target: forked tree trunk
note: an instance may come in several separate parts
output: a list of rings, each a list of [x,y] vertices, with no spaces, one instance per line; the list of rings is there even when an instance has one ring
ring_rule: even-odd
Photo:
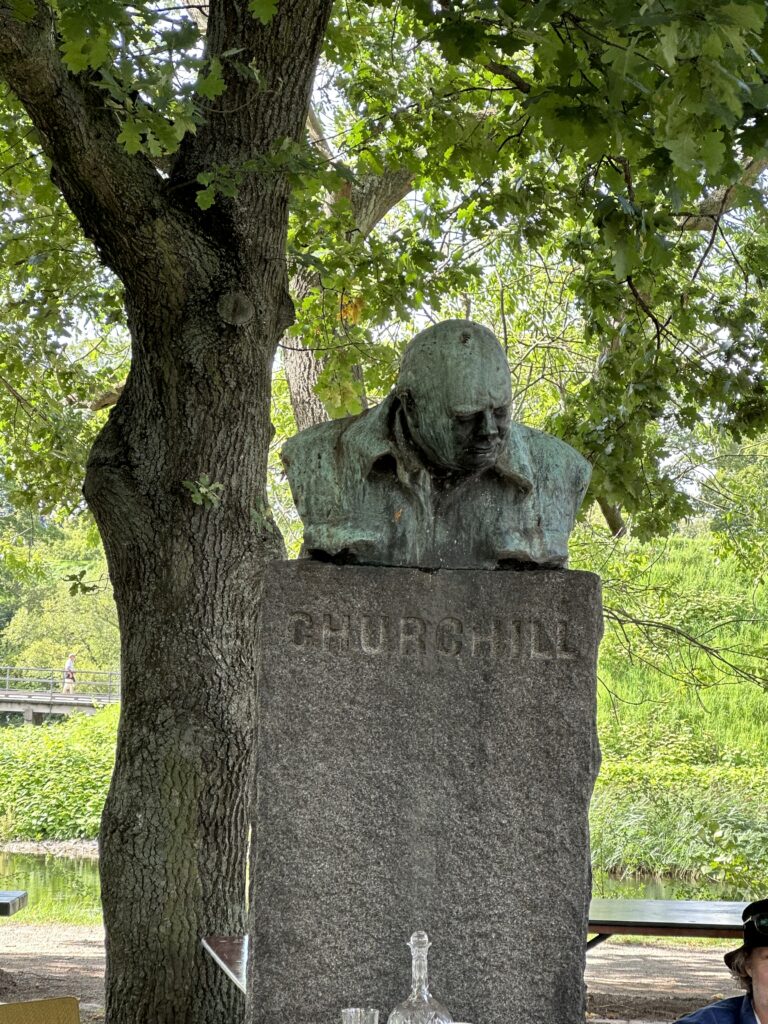
[[[129,154],[119,140],[121,123],[94,74],[73,74],[62,61],[57,10],[46,0],[19,5],[0,0],[0,73],[29,113],[63,196],[106,263],[124,283],[133,357],[128,381],[92,451],[84,489],[104,541],[121,626],[123,697],[116,765],[102,823],[101,874],[107,941],[107,1024],[238,1024],[243,1008],[234,988],[204,957],[199,943],[206,934],[244,929],[247,798],[253,734],[252,699],[261,567],[282,550],[265,501],[273,352],[292,318],[285,259],[289,184],[270,160],[276,147],[301,137],[332,0],[280,0],[273,10],[254,11],[246,0],[209,0],[205,56],[218,59],[226,89],[213,100],[199,95],[200,126],[184,138],[167,177],[160,175],[144,153]],[[245,174],[235,196],[220,198],[207,214],[196,205],[198,175],[217,167],[258,167],[264,171]],[[258,67],[258,75],[243,75],[241,66]]]

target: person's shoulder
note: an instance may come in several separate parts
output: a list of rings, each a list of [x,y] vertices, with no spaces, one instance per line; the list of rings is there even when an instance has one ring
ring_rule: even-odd
[[[754,1018],[747,996],[735,996],[703,1007],[680,1019],[675,1024],[752,1024]],[[748,1015],[742,1014],[745,1008],[750,1011]]]

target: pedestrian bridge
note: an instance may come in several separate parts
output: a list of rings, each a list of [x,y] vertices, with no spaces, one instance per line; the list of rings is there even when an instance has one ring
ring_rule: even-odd
[[[90,715],[106,705],[120,701],[120,670],[100,671],[76,670],[76,682],[71,693],[63,693],[64,679],[63,669],[41,668],[22,666],[0,666],[0,714],[11,713],[22,714],[26,722],[41,724],[53,716],[66,716],[76,711]]]

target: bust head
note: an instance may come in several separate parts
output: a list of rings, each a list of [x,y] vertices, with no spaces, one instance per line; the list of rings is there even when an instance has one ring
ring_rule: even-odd
[[[427,463],[441,472],[476,472],[493,466],[500,453],[509,427],[511,392],[509,368],[502,348],[496,336],[487,328],[468,320],[449,320],[422,331],[411,340],[403,356],[396,386],[410,437]]]

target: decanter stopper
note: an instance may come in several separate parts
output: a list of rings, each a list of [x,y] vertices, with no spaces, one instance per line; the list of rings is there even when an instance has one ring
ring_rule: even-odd
[[[412,987],[409,997],[394,1009],[389,1016],[386,1024],[452,1024],[452,1018],[448,1010],[432,996],[429,990],[427,961],[428,951],[431,944],[426,933],[421,930],[412,934],[408,943],[412,957]]]

